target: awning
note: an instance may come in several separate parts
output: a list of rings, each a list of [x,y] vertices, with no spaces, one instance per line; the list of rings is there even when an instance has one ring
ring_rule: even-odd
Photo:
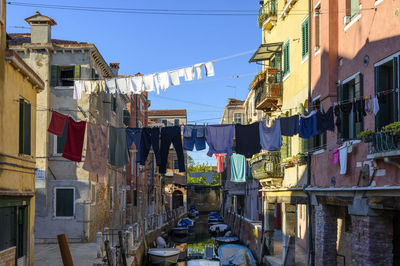
[[[282,50],[282,42],[278,42],[280,43],[275,43],[261,44],[257,50],[253,55],[249,61],[249,63],[262,61],[269,60],[278,52],[281,52]]]

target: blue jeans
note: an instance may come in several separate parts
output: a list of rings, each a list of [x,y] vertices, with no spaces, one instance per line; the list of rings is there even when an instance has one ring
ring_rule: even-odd
[[[197,151],[203,150],[206,148],[205,139],[205,133],[204,135],[205,127],[203,126],[188,125],[184,127],[184,135],[183,133],[184,139],[183,138],[184,144],[184,149],[192,152],[195,146]]]

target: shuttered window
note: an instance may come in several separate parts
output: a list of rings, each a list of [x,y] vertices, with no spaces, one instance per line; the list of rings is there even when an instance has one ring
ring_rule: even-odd
[[[360,7],[359,0],[346,0],[346,23],[348,23],[359,14]]]
[[[284,44],[283,51],[283,74],[285,75],[289,73],[290,71],[290,42],[288,41]]]
[[[60,86],[73,86],[74,84],[74,80],[79,80],[81,76],[81,65],[65,66],[52,65],[50,71],[51,71],[50,75],[51,75],[50,85],[53,87]]]
[[[315,33],[315,50],[317,50],[320,48],[321,34],[320,28],[321,26],[321,8],[320,3],[315,9],[314,15]]]
[[[59,73],[59,69],[57,65],[52,65],[51,68],[51,78],[50,85],[53,87],[55,87],[59,85],[58,83]]]
[[[282,136],[282,145],[280,150],[281,154],[281,158],[282,160],[287,158],[290,157],[291,157],[291,139],[293,138],[286,136]],[[290,114],[288,111],[286,115],[283,115],[283,117],[289,117],[290,115]]]
[[[67,124],[68,118],[65,123],[65,124],[62,136],[61,137],[57,136],[56,137],[56,146],[55,153],[58,154],[62,154],[63,152],[66,138],[67,130]]]
[[[117,108],[117,99],[115,95],[111,95],[111,111],[116,112]]]
[[[56,195],[56,200],[55,198],[56,204],[56,212],[55,210],[56,217],[69,217],[74,216],[74,189],[72,188],[57,188],[55,189]]]
[[[302,50],[302,58],[306,58],[304,57],[308,56],[309,50],[309,19],[308,17],[302,22],[301,27],[301,32]]]
[[[31,155],[31,104],[24,100],[25,99],[20,99],[19,104],[20,105],[19,112],[19,154]]]

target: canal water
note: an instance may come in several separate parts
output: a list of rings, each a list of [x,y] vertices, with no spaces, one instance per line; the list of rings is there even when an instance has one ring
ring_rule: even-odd
[[[170,241],[175,244],[175,247],[181,250],[181,254],[179,260],[182,261],[177,264],[180,266],[186,265],[184,261],[186,257],[190,255],[195,253],[199,253],[205,255],[206,253],[207,247],[214,249],[214,241],[209,234],[208,217],[207,213],[204,215],[199,215],[199,217],[195,219],[195,225],[191,232],[185,237],[178,237],[170,236]]]

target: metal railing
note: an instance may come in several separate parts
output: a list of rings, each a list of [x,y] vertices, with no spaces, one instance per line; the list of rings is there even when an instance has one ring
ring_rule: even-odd
[[[399,148],[398,144],[398,136],[394,136],[384,132],[376,132],[373,137],[372,141],[368,146],[368,153],[371,154],[383,152],[387,152],[400,149]]]
[[[276,16],[277,14],[277,1],[275,0],[267,0],[269,1],[265,1],[263,6],[259,8],[258,23],[258,27],[261,28],[262,28],[264,22],[271,16]]]
[[[282,97],[282,71],[277,69],[275,74],[270,74],[266,73],[266,77],[265,81],[262,85],[255,89],[255,107],[257,107],[264,99],[269,98],[274,99],[278,99]]]
[[[283,177],[283,172],[281,164],[281,156],[280,151],[269,151],[260,154],[255,158],[250,161],[250,165],[253,177],[256,179],[273,178],[279,178]]]

